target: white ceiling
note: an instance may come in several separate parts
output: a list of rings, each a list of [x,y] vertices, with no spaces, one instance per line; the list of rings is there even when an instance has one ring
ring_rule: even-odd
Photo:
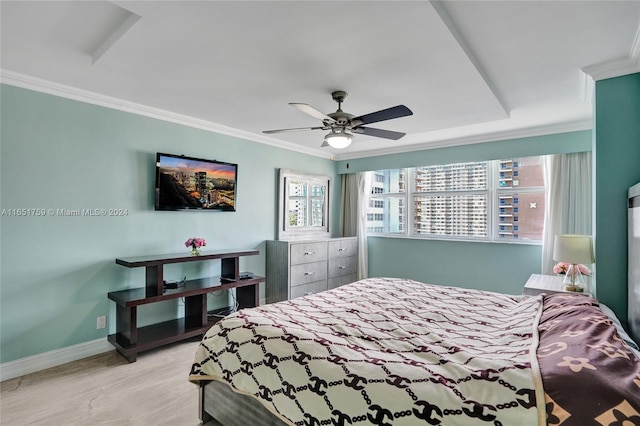
[[[591,80],[640,71],[640,0],[626,1],[140,1],[0,1],[1,26],[1,65],[3,82],[42,90],[169,119],[316,155],[342,159],[443,146],[592,128]],[[289,102],[304,102],[328,114],[338,107],[329,94],[336,89],[350,93],[341,107],[351,114],[360,115],[404,103],[415,115],[378,123],[370,127],[406,132],[408,136],[396,141],[358,135],[349,149],[320,148],[325,133],[321,130],[265,135],[262,130],[315,126],[321,122],[289,106]]]

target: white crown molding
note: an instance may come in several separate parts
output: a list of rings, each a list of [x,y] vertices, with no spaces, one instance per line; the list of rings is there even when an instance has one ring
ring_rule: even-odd
[[[638,72],[640,72],[640,25],[639,25],[627,57],[617,59],[585,67],[581,71],[592,77],[594,81],[622,76]]]
[[[579,95],[581,100],[592,104],[594,95],[595,82],[601,80],[623,76],[640,72],[640,39],[637,35],[631,54],[627,57],[585,67],[580,70],[580,82]]]
[[[634,61],[631,56],[622,58],[606,62],[585,67],[581,69],[581,71],[591,77],[595,81],[622,76],[635,73],[640,71],[640,62],[637,57]]]
[[[632,44],[632,45],[629,56],[630,60],[638,65],[640,65],[640,24],[633,43]]]
[[[393,148],[388,148],[362,153],[356,152],[334,155],[334,160],[339,161],[378,156],[420,151],[441,148],[482,143],[521,138],[541,136],[587,130],[592,130],[592,120],[583,120],[580,121],[542,126],[532,128],[493,132],[480,135],[473,135],[421,143]]]
[[[594,90],[596,81],[640,72],[640,24],[627,57],[609,61],[585,67],[580,70],[580,99],[586,102],[592,103]]]
[[[261,143],[288,150],[319,157],[330,158],[331,154],[317,149],[313,149],[290,143],[280,141],[276,139],[240,130],[204,120],[108,96],[49,81],[3,69],[0,69],[0,83],[48,94],[121,111],[195,128]]]
[[[582,70],[580,70],[579,75],[579,99],[584,102],[591,104],[593,104],[595,86],[595,82],[593,78]]]
[[[47,352],[0,364],[0,382],[42,370],[110,351],[115,350],[106,337],[87,342],[48,352]]]
[[[0,69],[0,82],[6,84],[56,96],[170,122],[243,139],[253,141],[296,152],[337,161],[409,152],[510,139],[591,129],[591,121],[585,121],[574,123],[557,124],[529,129],[520,129],[438,140],[410,145],[406,145],[365,152],[344,152],[330,153],[280,141],[276,139],[247,132],[199,119],[95,93],[6,70]],[[593,78],[583,70],[584,78],[581,74],[581,86],[586,86],[582,90],[586,96],[594,91],[587,86],[593,83]],[[619,69],[614,65],[610,65],[609,69]]]

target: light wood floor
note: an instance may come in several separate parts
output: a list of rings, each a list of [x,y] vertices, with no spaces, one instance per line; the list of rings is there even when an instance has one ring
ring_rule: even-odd
[[[0,424],[8,426],[37,425],[57,426],[62,425],[123,425],[146,426],[163,425],[192,426],[199,425],[198,414],[198,387],[187,380],[198,342],[194,340],[139,354],[137,362],[129,363],[114,351],[98,355],[60,366],[2,382],[0,398]]]

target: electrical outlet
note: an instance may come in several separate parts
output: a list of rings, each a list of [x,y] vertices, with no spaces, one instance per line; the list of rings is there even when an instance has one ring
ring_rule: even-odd
[[[106,328],[106,316],[98,316],[97,319],[97,329],[102,329]]]

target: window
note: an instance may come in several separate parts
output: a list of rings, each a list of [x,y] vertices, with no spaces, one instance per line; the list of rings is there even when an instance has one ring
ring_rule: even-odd
[[[284,169],[280,169],[280,201],[278,235],[278,239],[328,238],[329,234],[328,216],[329,202],[329,193],[331,185],[331,179],[327,176],[317,176]]]
[[[413,173],[414,189],[413,199],[414,209],[414,234],[419,235],[461,236],[470,237],[486,237],[488,232],[487,223],[487,163],[482,162],[474,163],[459,163],[415,168]]]
[[[325,186],[319,185],[301,180],[292,179],[288,183],[288,226],[293,227],[321,227],[324,223],[324,196]]]
[[[447,238],[481,240],[515,240],[538,241],[542,239],[545,197],[541,157],[529,157],[493,161],[462,163],[376,171],[372,190],[367,219],[367,231],[371,234],[403,235],[430,238]]]
[[[405,188],[406,184],[405,173],[404,169],[394,169],[390,170],[383,170],[375,172],[375,176],[372,191],[367,219],[367,233],[405,234],[405,220],[404,220],[406,200]]]
[[[542,240],[542,236],[544,223],[545,199],[544,183],[542,167],[542,157],[528,157],[497,161],[497,193],[498,219],[497,232],[498,238],[510,240],[518,239],[533,240]]]

